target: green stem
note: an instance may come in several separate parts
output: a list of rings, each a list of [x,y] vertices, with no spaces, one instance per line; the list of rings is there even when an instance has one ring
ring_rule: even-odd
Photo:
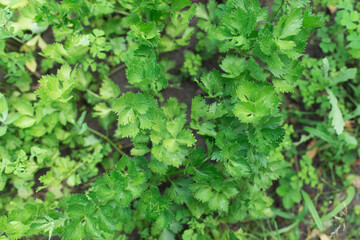
[[[9,31],[5,30],[5,31],[8,35],[8,37],[10,37],[14,40],[22,44],[25,44],[25,41],[10,33]]]
[[[272,17],[270,22],[274,22],[273,21],[278,14],[279,12],[282,8],[285,2],[285,0],[282,0],[282,2],[278,9]]]
[[[130,14],[128,12],[121,10],[116,10],[115,8],[114,12],[122,15],[128,16]]]
[[[276,224],[275,218],[272,218],[272,221],[275,227],[276,236],[278,240],[281,240],[278,227],[277,222]]]
[[[299,224],[299,221],[296,221],[290,225],[283,228],[276,230],[278,231],[273,231],[266,233],[257,233],[261,236],[266,236],[273,235],[271,236],[275,235],[275,236],[285,233],[289,231],[295,227]]]
[[[127,66],[124,64],[120,64],[122,65],[119,65],[113,69],[108,73],[108,77],[109,77],[115,73],[121,70]]]
[[[26,42],[21,39],[13,35],[11,35],[12,38],[17,41],[23,44],[26,44],[24,43]]]
[[[349,187],[347,191],[348,195],[347,198],[334,209],[326,215],[321,218],[322,223],[323,222],[332,218],[335,216],[344,209],[351,203],[355,196],[355,188],[351,186],[352,187]]]
[[[341,34],[345,33],[347,31],[346,27],[345,29],[342,29],[342,30],[335,33],[334,34],[330,39],[333,40],[333,39]]]
[[[332,184],[336,186],[335,173],[334,175],[333,164],[331,163],[329,163],[330,170],[332,182]]]
[[[166,175],[166,176],[168,180],[171,184],[173,184],[175,183],[171,180],[170,175]]]
[[[66,178],[69,178],[72,174],[76,172],[76,170],[80,168],[85,162],[80,162],[73,168],[72,169],[67,175]]]
[[[114,149],[122,155],[125,156],[129,156],[121,150],[112,140],[103,134],[89,127],[88,126],[88,130],[98,136],[102,138],[108,142]]]
[[[186,170],[184,169],[177,171],[168,173],[167,176],[175,175],[178,174],[182,173]]]

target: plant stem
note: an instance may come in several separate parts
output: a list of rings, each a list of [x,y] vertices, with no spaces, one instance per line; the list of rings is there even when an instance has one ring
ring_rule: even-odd
[[[122,65],[119,65],[113,69],[108,73],[108,77],[109,77],[118,71],[119,71],[126,67],[126,65],[124,64],[120,64]]]
[[[89,127],[88,126],[88,130],[98,136],[102,138],[108,142],[114,149],[122,155],[125,156],[129,156],[121,150],[112,140],[103,134]]]
[[[114,12],[120,14],[127,16],[129,15],[129,13],[125,11],[121,10],[116,10],[115,8]]]
[[[68,173],[66,178],[68,178],[78,169],[86,162],[84,161],[85,162],[80,162]]]
[[[179,174],[184,172],[186,170],[184,169],[177,171],[168,173],[167,175],[169,176]]]
[[[270,22],[272,22],[278,14],[279,12],[282,8],[284,4],[285,0],[282,0],[282,2],[278,9],[272,17]]]
[[[166,176],[168,180],[171,184],[175,184],[174,183],[170,178],[169,176],[171,175],[166,175]]]

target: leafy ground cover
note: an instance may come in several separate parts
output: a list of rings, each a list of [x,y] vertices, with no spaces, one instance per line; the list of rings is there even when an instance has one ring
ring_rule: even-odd
[[[0,63],[1,67],[0,96],[0,239],[184,239],[188,240],[227,239],[358,239],[360,227],[359,187],[360,183],[358,142],[360,85],[358,69],[360,54],[360,4],[351,0],[328,1],[288,0],[263,1],[233,0],[224,1],[156,0],[72,0],[54,1],[0,0]]]

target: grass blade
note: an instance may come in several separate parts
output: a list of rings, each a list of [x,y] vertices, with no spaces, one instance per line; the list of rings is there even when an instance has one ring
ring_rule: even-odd
[[[323,227],[322,222],[313,203],[309,196],[305,191],[301,191],[306,207],[308,208],[312,216],[317,227],[320,232],[323,232]]]
[[[348,195],[346,199],[334,209],[326,215],[320,219],[322,220],[320,221],[325,221],[329,219],[330,219],[335,216],[341,211],[348,205],[351,203],[355,195],[355,188],[353,187],[349,187],[347,190]]]

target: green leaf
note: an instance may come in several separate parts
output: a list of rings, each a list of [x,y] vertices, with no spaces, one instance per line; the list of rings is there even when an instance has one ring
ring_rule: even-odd
[[[189,0],[175,0],[177,1],[173,1],[171,18],[172,22],[175,26],[179,26],[180,24],[184,24],[188,25],[188,24],[190,20],[196,13],[197,5],[195,4],[191,4],[191,1]],[[178,11],[182,9],[179,9],[180,8],[184,8],[185,6],[189,6],[191,7],[187,10]],[[174,10],[178,9],[177,11]]]
[[[270,113],[267,109],[266,112],[263,111],[264,107],[261,103],[255,105],[254,103],[246,102],[240,102],[235,105],[235,106],[233,110],[235,116],[238,117],[240,121],[247,123],[254,123],[258,121],[263,117],[268,114]]]
[[[14,123],[14,125],[20,128],[28,128],[34,125],[36,121],[36,119],[25,115],[24,116],[20,116]]]
[[[285,68],[285,66],[279,55],[275,54],[271,55],[267,62],[269,67],[269,69],[274,76],[278,78],[282,76],[282,75],[286,73]]]
[[[101,226],[103,226],[103,229],[105,229],[109,232],[111,232],[116,231],[116,227],[115,222],[111,215],[106,210],[104,206],[102,209],[99,209],[98,214],[99,214],[99,218]],[[112,213],[111,211],[110,213]]]
[[[191,179],[185,178],[179,178],[181,179],[176,179],[172,184],[170,188],[167,189],[167,193],[175,203],[180,204],[189,203],[193,198],[191,190],[190,191],[189,187],[192,182]]]
[[[244,9],[238,8],[237,8],[229,14],[225,15],[223,19],[222,20],[222,24],[230,30],[235,36],[242,35],[248,35],[253,31],[255,30],[256,24],[256,16],[254,12],[250,11],[244,11]]]
[[[107,103],[101,102],[97,104],[93,107],[94,110],[93,115],[99,117],[103,118],[109,115],[111,113],[112,109],[105,104]]]
[[[122,136],[126,137],[129,136],[134,137],[140,132],[140,128],[145,129],[150,129],[152,124],[152,120],[154,117],[154,109],[157,108],[157,103],[155,99],[149,94],[135,93],[129,92],[124,94],[113,103],[112,109],[118,116],[118,123],[119,129],[122,133]]]
[[[8,115],[8,107],[7,102],[4,95],[1,92],[0,95],[0,112],[1,116],[0,121],[4,122],[6,119]]]
[[[85,56],[89,49],[90,42],[89,37],[88,35],[77,35],[75,34],[70,37],[65,44],[65,49],[66,53],[65,57],[67,57],[69,63],[75,64],[78,60]],[[96,28],[94,31],[97,30]]]
[[[164,229],[159,237],[159,240],[175,240],[175,236],[172,232],[167,229]]]
[[[130,34],[138,41],[146,45],[152,46],[152,47],[157,45],[160,39],[160,35],[155,23],[153,22],[148,22],[146,23],[140,22],[135,25],[131,25],[131,29]]]
[[[172,152],[174,152],[178,150],[179,149],[179,145],[177,144],[176,139],[165,139],[163,142],[163,146],[165,147],[167,151]]]
[[[332,120],[332,125],[336,131],[337,134],[339,135],[343,132],[345,124],[341,111],[338,105],[338,100],[330,89],[326,89],[327,93],[328,93],[328,97],[331,104],[332,108],[329,115]]]
[[[152,147],[151,151],[154,156],[160,161],[162,161],[175,167],[179,167],[181,164],[185,159],[185,153],[187,153],[183,150],[177,149],[179,151],[169,152],[165,147],[165,146],[160,145],[156,145]]]
[[[12,1],[8,1],[8,3],[5,3],[6,7],[5,9],[7,9],[13,6],[22,0],[10,0]]]
[[[7,125],[3,125],[5,126],[0,126],[0,137],[6,134],[8,126],[7,128]]]
[[[67,226],[64,231],[64,235],[62,237],[63,240],[78,240],[83,239],[84,235],[84,229],[82,225],[82,223],[80,219],[75,219],[77,220],[72,220]]]
[[[304,130],[308,132],[312,135],[317,137],[323,140],[332,144],[336,144],[336,142],[332,137],[325,133],[317,129],[309,127],[304,127]]]
[[[119,86],[116,85],[110,78],[106,77],[105,77],[102,83],[99,91],[100,95],[103,99],[110,99],[118,97],[119,93],[120,95],[120,90]]]
[[[105,32],[102,30],[98,29],[94,29],[93,32],[96,37],[99,37],[105,35]]]
[[[197,183],[193,184],[192,184],[190,188],[195,193],[194,197],[199,200],[203,202],[208,202],[213,198],[214,194],[212,191],[212,189],[209,185]]]
[[[219,72],[216,70],[214,70],[210,72],[205,74],[201,77],[201,83],[197,80],[195,80],[204,91],[212,98],[218,97],[222,95],[224,90],[224,81],[221,76]]]
[[[252,82],[243,80],[239,86],[236,90],[237,95],[240,101],[236,104],[233,110],[234,114],[242,121],[246,123],[253,123],[260,120],[264,116],[270,115],[274,108],[276,108],[280,101],[275,92],[273,87],[266,83]]]
[[[53,43],[55,44],[47,45],[47,47],[43,49],[43,53],[44,57],[49,58],[47,59],[52,59],[57,62],[61,64],[65,64],[66,62],[66,60],[62,57],[69,58],[69,56],[63,45],[59,43]]]
[[[290,50],[296,47],[296,45],[294,41],[282,40],[279,39],[275,41],[275,42],[279,48],[279,49],[283,51]]]
[[[255,79],[260,81],[264,81],[266,80],[266,76],[262,67],[255,61],[253,57],[252,57],[248,60],[247,65],[248,63],[248,70],[250,71],[250,75]]]
[[[292,7],[296,8],[300,8],[305,6],[309,4],[310,4],[310,0],[288,0],[288,2]]]
[[[240,76],[241,73],[245,71],[246,67],[245,60],[244,58],[240,58],[234,55],[230,55],[229,53],[223,60],[220,66],[220,68],[226,72],[227,73],[222,75],[225,77],[230,78],[235,78],[239,76]]]
[[[192,147],[196,142],[196,140],[191,131],[192,130],[187,129],[183,129],[179,134],[178,136],[177,134],[176,140],[177,142],[188,147]]]
[[[338,13],[338,16],[340,19],[339,23],[344,26],[346,26],[347,29],[352,30],[357,28],[357,24],[355,24],[355,20],[354,22],[351,15],[353,15],[352,14],[345,10],[343,10]]]
[[[171,120],[175,117],[180,116],[184,114],[186,109],[186,104],[181,103],[180,105],[178,101],[176,98],[170,97],[167,101],[165,105],[163,106],[162,107],[165,117]]]
[[[292,92],[294,90],[294,86],[290,85],[286,80],[277,79],[273,79],[272,82],[277,92],[278,91],[283,93],[286,92]]]
[[[296,35],[300,32],[302,25],[303,21],[302,16],[302,11],[300,8],[293,10],[290,14],[282,16],[276,26],[274,30],[274,35],[280,39],[284,39],[288,37]]]
[[[39,81],[41,88],[36,91],[42,100],[50,100],[62,102],[66,102],[70,100],[73,96],[69,96],[72,90],[76,84],[76,70],[71,71],[71,67],[66,64],[59,69],[56,76],[52,75],[46,75],[42,77]]]
[[[323,228],[322,221],[321,221],[316,209],[312,201],[309,196],[306,192],[302,190],[301,192],[305,203],[305,205],[309,210],[319,231],[322,232],[323,232]]]
[[[165,175],[168,170],[169,166],[170,165],[166,163],[158,160],[153,156],[150,161],[149,166],[152,171],[156,173]]]
[[[171,201],[168,197],[162,196],[157,188],[151,188],[151,189],[145,192],[142,196],[140,202],[140,207],[141,211],[145,214],[146,218],[152,221],[156,221],[156,225],[161,229],[163,229],[169,226],[173,221],[174,216],[173,215],[169,208]]]
[[[44,135],[46,132],[46,128],[42,125],[35,125],[30,128],[28,130],[30,134],[36,137],[40,137]]]
[[[314,28],[318,28],[323,26],[325,24],[320,16],[316,16],[311,13],[311,8],[307,8],[309,9],[305,10],[303,21],[303,27],[306,28],[312,27]],[[293,0],[296,2],[299,0]]]
[[[349,132],[343,132],[341,135],[341,137],[342,135],[345,141],[350,147],[351,148],[355,148],[358,144],[358,142],[356,138],[348,133]]]
[[[196,17],[206,20],[209,20],[209,14],[207,12],[205,5],[201,3],[199,3],[196,10]]]
[[[67,202],[67,212],[69,216],[69,217],[73,218],[84,217],[88,212],[89,214],[91,210],[90,206],[92,205],[89,201],[85,195],[81,194],[75,194],[71,195]]]
[[[164,210],[157,219],[156,222],[157,226],[161,227],[159,228],[162,229],[163,229],[169,226],[173,221],[174,216],[173,215],[170,210]]]
[[[352,202],[355,196],[355,188],[351,186],[347,189],[347,193],[348,195],[346,199],[334,209],[329,213],[325,215],[325,216],[321,218],[321,221],[326,221],[334,217],[345,208]]]
[[[165,88],[168,84],[163,66],[158,62],[158,58],[151,49],[152,48],[144,47],[134,52],[130,52],[126,58],[125,62],[127,66],[126,73],[127,78],[129,83],[142,90],[146,92],[157,92]]]
[[[215,210],[223,211],[224,212],[228,212],[229,205],[229,201],[227,197],[222,193],[217,193],[210,199],[209,204],[210,209]]]
[[[173,1],[172,2],[171,7],[173,12],[179,11],[180,10],[191,5],[191,1],[189,0],[175,0]]]
[[[350,69],[341,70],[338,76],[332,78],[331,81],[331,86],[333,86],[343,82],[347,81],[351,79],[355,79],[357,71],[357,69],[355,68],[348,68]]]
[[[97,224],[97,220],[94,218],[90,216],[88,217],[86,217],[85,226],[86,232],[92,237],[96,239],[105,239],[102,236],[101,232],[98,228]]]
[[[182,118],[180,117],[166,123],[166,129],[168,130],[172,137],[176,138],[179,134],[183,128],[186,121],[184,118]]]
[[[17,100],[14,105],[14,107],[21,115],[25,115],[32,116],[34,115],[34,109],[29,101],[21,100]]]
[[[287,185],[282,185],[276,188],[276,193],[280,196],[282,197],[283,203],[285,209],[290,209],[292,206],[293,208],[294,203],[299,203],[301,200],[301,195],[299,191],[295,189],[293,189]]]

